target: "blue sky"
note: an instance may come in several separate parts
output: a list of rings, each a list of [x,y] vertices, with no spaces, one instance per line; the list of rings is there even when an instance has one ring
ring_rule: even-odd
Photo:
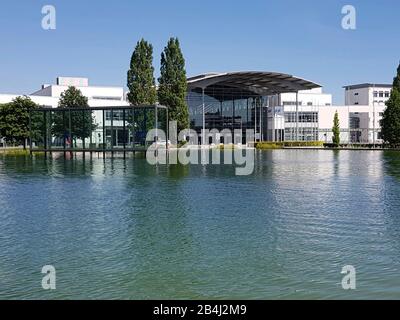
[[[136,43],[142,36],[154,45],[154,65],[158,76],[160,54],[169,37],[178,35],[186,59],[188,76],[213,71],[263,70],[283,72],[310,79],[323,85],[325,91],[333,94],[335,103],[343,103],[343,85],[364,82],[391,82],[400,58],[400,2],[396,0],[349,0],[345,1],[325,0],[251,0],[243,1],[213,0],[192,1],[188,0],[146,1],[137,0],[91,1],[87,0],[37,1],[5,0],[0,3],[0,93],[32,94],[42,83],[54,83],[56,76],[89,76],[91,85],[106,85],[125,86],[130,57]],[[42,6],[47,4],[55,5],[57,15],[57,30],[47,32],[41,28]],[[341,26],[341,8],[348,3],[357,9],[357,30],[344,30]]]

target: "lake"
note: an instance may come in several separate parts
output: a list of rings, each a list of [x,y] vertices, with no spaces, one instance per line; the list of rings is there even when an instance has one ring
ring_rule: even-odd
[[[236,176],[233,165],[150,166],[141,156],[102,158],[96,155],[69,159],[59,155],[46,158],[42,155],[26,156],[0,156],[0,299],[308,299],[400,299],[400,153],[384,151],[274,150],[255,152],[255,172],[248,176]],[[44,265],[53,265],[56,270],[56,290],[42,290],[42,269]],[[348,264],[356,268],[356,290],[343,290],[341,269]]]

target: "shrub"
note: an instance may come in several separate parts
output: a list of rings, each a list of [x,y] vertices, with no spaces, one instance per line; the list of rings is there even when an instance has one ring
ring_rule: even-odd
[[[259,149],[280,149],[292,147],[322,147],[324,146],[324,142],[320,141],[287,141],[285,142],[260,142],[256,144],[256,148]]]

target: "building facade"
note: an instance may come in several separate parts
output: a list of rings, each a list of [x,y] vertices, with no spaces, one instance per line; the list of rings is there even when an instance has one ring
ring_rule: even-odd
[[[380,124],[387,100],[390,96],[391,85],[381,84],[361,84],[345,86],[345,105],[332,106],[332,94],[324,93],[320,85],[304,79],[285,74],[272,72],[256,72],[246,71],[227,73],[208,73],[189,78],[187,99],[190,121],[190,128],[198,132],[200,136],[203,129],[238,130],[254,129],[256,141],[315,141],[332,142],[332,130],[334,114],[338,112],[340,124],[340,137],[342,143],[362,144],[381,144]],[[35,103],[48,108],[56,108],[62,93],[70,86],[75,86],[86,96],[90,107],[109,107],[113,109],[105,112],[92,111],[98,128],[107,128],[104,130],[96,129],[90,141],[95,144],[107,144],[115,147],[144,140],[145,133],[156,117],[146,111],[143,115],[135,115],[140,121],[133,124],[138,128],[127,136],[124,128],[127,124],[127,116],[135,117],[118,111],[118,107],[129,107],[123,87],[108,87],[90,86],[87,78],[58,77],[56,84],[43,86],[29,96]],[[0,104],[12,101],[17,95],[0,94]],[[198,143],[207,144],[206,138],[201,137]]]
[[[44,108],[57,108],[62,93],[67,90],[69,86],[74,86],[81,91],[84,96],[88,98],[88,105],[91,107],[108,107],[113,108],[130,106],[126,100],[123,87],[90,86],[88,78],[64,77],[58,77],[55,84],[45,84],[41,86],[41,89],[27,96],[35,103]],[[126,137],[123,133],[124,122],[122,118],[122,112],[116,109],[103,112],[99,111],[93,111],[93,117],[95,120],[96,128],[93,132],[91,137],[86,140],[88,146],[91,143],[98,146],[104,144],[109,146],[120,147],[127,143],[131,143],[134,138],[133,136]],[[9,103],[20,95],[0,94],[0,103]],[[59,139],[55,139],[51,142],[55,147],[64,143]],[[83,145],[82,140],[78,144]],[[138,132],[137,136],[142,136]],[[137,141],[141,141],[144,139],[139,139]]]
[[[390,98],[390,94],[392,89],[392,85],[388,84],[376,84],[366,83],[364,84],[350,85],[344,87],[345,91],[345,105],[363,105],[374,106],[372,105],[381,106],[385,106],[386,101]]]
[[[324,93],[321,86],[306,80],[283,74],[243,72],[241,73],[215,74],[206,74],[195,77],[189,79],[188,101],[191,124],[191,128],[195,130],[200,134],[202,129],[255,129],[257,141],[322,141],[328,143],[332,142],[333,136],[332,130],[335,113],[339,114],[340,128],[340,138],[342,143],[351,144],[382,144],[380,122],[386,107],[385,103],[390,96],[391,86],[382,84],[364,84],[345,86],[345,105],[332,105],[332,94]]]

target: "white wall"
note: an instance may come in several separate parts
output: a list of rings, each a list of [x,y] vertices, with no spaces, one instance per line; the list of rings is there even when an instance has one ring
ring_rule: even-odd
[[[86,87],[75,87],[82,92],[82,94],[90,99],[96,99],[100,100],[99,98],[107,100],[111,100],[122,101],[124,100],[124,92],[122,87],[101,87],[90,86]],[[59,98],[63,92],[67,90],[68,86],[51,85],[32,94],[32,96],[50,96]]]
[[[328,141],[332,141],[332,135],[331,131],[333,126],[333,121],[336,110],[338,111],[341,130],[348,131],[350,122],[349,115],[358,116],[360,120],[360,128],[362,132],[361,140],[365,143],[372,143],[374,140],[373,131],[375,122],[375,142],[380,144],[383,140],[379,140],[377,132],[380,131],[380,121],[382,118],[381,113],[385,111],[385,106],[375,106],[375,108],[367,105],[362,106],[358,105],[352,106],[334,106],[326,108],[319,108],[319,121],[320,137],[321,141],[324,141],[324,135],[320,133],[325,131],[328,136]],[[341,132],[341,140],[344,142],[349,142],[349,137],[347,132]]]
[[[47,107],[51,107],[55,108],[58,107],[59,97],[51,97],[31,95],[27,97],[29,97],[34,102],[41,106]],[[90,107],[125,106],[129,106],[129,103],[125,101],[110,100],[88,99],[88,103]],[[16,95],[0,94],[0,103],[7,103],[21,95]]]
[[[367,105],[371,106],[374,104],[380,106],[384,106],[386,101],[390,98],[385,95],[390,94],[391,88],[387,87],[378,86],[372,87],[374,86],[367,86],[362,88],[348,89],[345,90],[345,105]],[[374,92],[378,92],[378,96],[374,98]]]
[[[316,89],[304,91],[299,92],[299,105],[305,106],[309,105],[318,106],[324,106],[328,105],[328,106],[332,105],[332,94],[324,94],[320,88],[318,90]],[[287,102],[292,103],[296,102],[296,93],[285,93],[280,95],[280,105],[285,105]]]

